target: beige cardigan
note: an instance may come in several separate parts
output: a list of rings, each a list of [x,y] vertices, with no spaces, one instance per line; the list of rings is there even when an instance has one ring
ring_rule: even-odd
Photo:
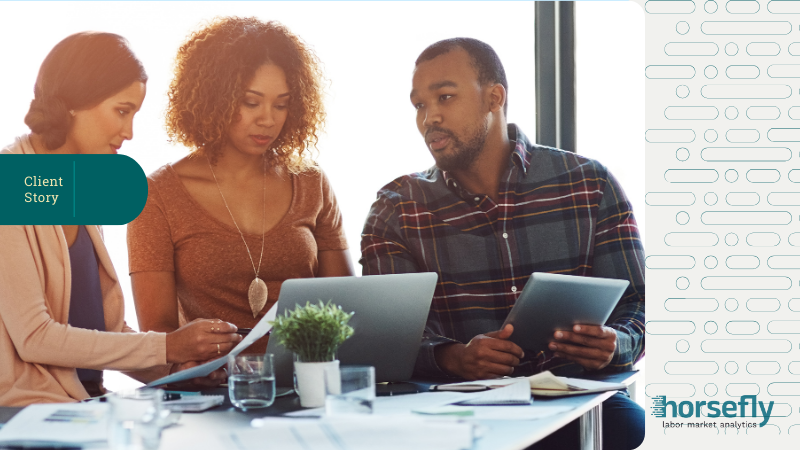
[[[77,328],[68,325],[71,285],[69,249],[60,225],[26,225],[22,226],[0,226],[0,406],[19,406],[44,402],[67,402],[87,398],[88,394],[78,379],[75,367],[100,370],[107,369],[127,371],[149,369],[136,378],[149,379],[168,374],[169,368],[166,364],[166,333],[137,333],[125,324],[122,291],[98,226],[85,226],[97,253],[106,328],[106,332]],[[22,136],[0,153],[35,153],[27,136]]]

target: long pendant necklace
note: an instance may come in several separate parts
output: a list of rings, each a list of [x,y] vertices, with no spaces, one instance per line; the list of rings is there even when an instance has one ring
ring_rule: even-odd
[[[261,255],[259,259],[259,264],[257,269],[253,260],[252,255],[243,234],[237,224],[224,196],[207,154],[206,157],[212,174],[223,202],[231,218],[245,245],[254,271],[255,277],[251,283],[248,290],[248,298],[254,319],[266,304],[268,296],[268,288],[265,282],[259,278],[260,269],[263,256],[264,244],[264,234],[266,195],[266,158],[263,158],[264,162],[264,177],[262,183],[263,196],[262,217],[262,227],[261,232],[262,238]]]

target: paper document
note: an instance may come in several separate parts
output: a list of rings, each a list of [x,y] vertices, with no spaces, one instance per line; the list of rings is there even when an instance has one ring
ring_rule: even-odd
[[[489,390],[469,394],[469,399],[458,403],[464,405],[526,405],[531,403],[531,392],[529,382],[525,379],[513,379],[514,381],[506,385],[493,388]]]
[[[259,422],[260,428],[234,431],[229,434],[236,450],[265,450],[269,449],[292,450],[373,450],[377,448],[384,450],[460,450],[472,448],[474,426],[469,423],[451,420],[431,419],[420,417],[389,418],[377,416],[359,416],[352,418],[294,420],[265,418]]]
[[[533,420],[545,418],[574,409],[574,406],[545,406],[534,403],[527,406],[504,407],[502,406],[485,406],[475,407],[475,413],[474,418],[480,420]]]
[[[615,390],[622,390],[627,388],[626,384],[618,383],[614,383],[591,380],[555,376],[549,370],[535,375],[528,377],[532,394],[543,396],[565,396],[604,392]]]
[[[446,405],[442,406],[429,407],[416,409],[412,411],[417,414],[428,415],[438,415],[457,416],[470,417],[475,415],[475,407],[454,405]]]
[[[270,331],[272,327],[269,322],[274,321],[277,311],[277,301],[246,337],[226,355],[198,366],[166,376],[147,384],[146,387],[151,387],[183,381],[198,377],[204,377],[208,375],[212,372],[224,366],[227,362],[228,355],[237,355]]]
[[[545,371],[529,377],[507,378],[471,381],[441,385],[431,387],[431,391],[462,392],[472,392],[486,396],[487,399],[499,397],[501,393],[495,392],[501,389],[512,392],[506,388],[522,380],[528,384],[533,395],[548,396],[564,396],[585,394],[627,389],[627,385],[620,383],[615,383],[575,378],[561,377],[553,375],[550,371]],[[489,404],[487,403],[471,403],[475,404]]]
[[[443,393],[425,393],[406,395],[383,397],[377,397],[373,404],[374,414],[383,415],[409,414],[413,410],[421,408],[440,406],[461,402],[470,398],[470,394],[458,393]]]
[[[467,417],[480,420],[534,420],[552,416],[561,413],[574,409],[574,406],[551,406],[532,404],[533,405],[508,407],[509,406],[469,406],[449,405],[431,408],[426,408],[414,411],[416,414],[433,415],[449,415],[463,417]]]
[[[518,378],[505,378],[485,380],[480,380],[432,386],[430,390],[440,392],[456,392],[471,393],[469,399],[460,403],[463,405],[502,405],[529,404],[531,400],[530,384],[527,378],[520,377]]]
[[[424,408],[441,406],[460,402],[471,398],[470,394],[447,392],[437,393],[430,392],[417,394],[393,396],[377,397],[373,403],[373,415],[410,415],[412,411]],[[324,415],[325,408],[319,408],[305,409],[288,413],[284,416],[291,417],[318,417]]]
[[[525,380],[525,378],[507,378],[470,381],[432,386],[431,391],[469,392],[481,391],[503,387],[519,382],[521,380]]]
[[[82,446],[86,445],[103,444],[107,442],[108,431],[107,418],[109,405],[105,403],[95,402],[91,403],[77,403],[37,404],[26,407],[12,418],[7,424],[0,429],[0,446],[41,447],[73,444]]]

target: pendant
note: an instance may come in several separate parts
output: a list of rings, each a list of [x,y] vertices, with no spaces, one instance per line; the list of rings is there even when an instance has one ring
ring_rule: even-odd
[[[259,312],[263,309],[267,302],[268,294],[268,288],[265,282],[259,278],[257,276],[251,283],[248,290],[248,297],[253,316],[255,318]]]

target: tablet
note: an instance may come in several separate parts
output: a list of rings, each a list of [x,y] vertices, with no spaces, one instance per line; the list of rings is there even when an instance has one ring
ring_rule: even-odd
[[[535,272],[530,278],[503,325],[512,324],[515,328],[509,340],[517,344],[526,352],[538,352],[547,349],[548,343],[553,340],[553,333],[557,330],[571,330],[575,324],[604,325],[630,282],[624,280],[553,274]]]

